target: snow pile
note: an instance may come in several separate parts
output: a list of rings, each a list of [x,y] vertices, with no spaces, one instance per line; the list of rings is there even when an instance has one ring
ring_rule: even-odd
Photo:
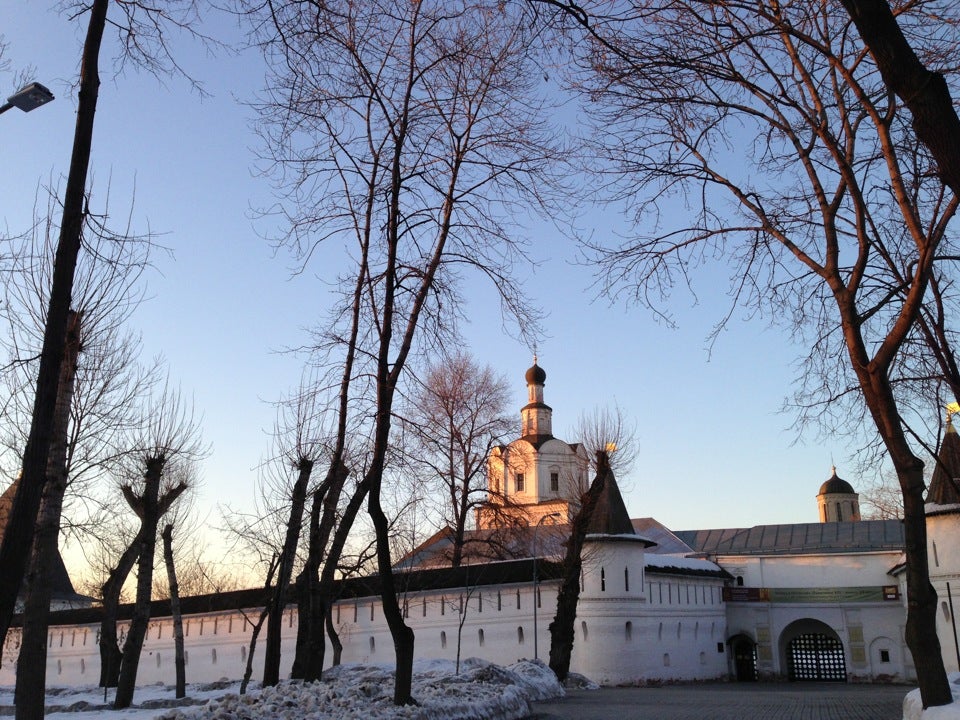
[[[397,707],[392,702],[394,680],[392,667],[372,665],[345,665],[326,671],[324,682],[308,683],[288,681],[249,695],[227,694],[203,707],[173,710],[158,716],[160,720],[257,720],[265,718],[280,720],[435,720],[516,720],[531,715],[530,702],[562,696],[564,691],[549,668],[540,661],[522,661],[506,668],[474,658],[461,662],[460,675],[455,674],[454,662],[433,660],[415,663],[412,693],[417,705]]]
[[[960,673],[949,673],[949,679],[954,701],[951,705],[932,707],[924,710],[922,703],[919,689],[912,690],[906,695],[903,705],[903,720],[960,720]]]

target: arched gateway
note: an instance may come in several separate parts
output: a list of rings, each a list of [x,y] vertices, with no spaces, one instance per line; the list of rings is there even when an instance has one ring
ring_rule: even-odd
[[[845,682],[847,678],[845,655],[842,642],[837,634],[829,625],[817,620],[805,619],[789,624],[781,636],[781,648],[789,681],[828,681]]]

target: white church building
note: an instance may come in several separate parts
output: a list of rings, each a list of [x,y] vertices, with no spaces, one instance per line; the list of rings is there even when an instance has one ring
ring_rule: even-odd
[[[670,530],[652,518],[630,518],[615,482],[608,482],[592,521],[585,550],[571,669],[603,684],[640,684],[700,680],[748,681],[774,679],[862,682],[912,681],[916,672],[903,638],[906,615],[902,525],[899,520],[861,520],[856,490],[834,472],[817,494],[820,522],[701,530]],[[529,401],[521,410],[521,437],[493,451],[487,464],[491,507],[478,513],[460,567],[449,567],[450,533],[440,532],[395,564],[406,622],[416,633],[416,657],[455,659],[475,656],[506,664],[521,658],[547,658],[567,526],[590,479],[585,448],[552,436],[552,410],[544,401],[545,372],[535,362],[525,375]],[[253,619],[263,601],[262,589],[184,599],[188,682],[243,676]],[[927,499],[931,578],[942,601],[937,625],[947,671],[960,667],[960,646],[954,621],[953,595],[960,587],[960,560],[953,551],[960,542],[960,439],[949,425]],[[393,662],[393,646],[379,600],[377,577],[341,581],[332,617],[343,646],[343,662]],[[99,679],[98,608],[52,612],[47,671],[49,685],[91,684]],[[138,683],[174,682],[173,637],[168,604],[156,602],[140,665]],[[0,685],[13,685],[20,634],[12,630],[3,649]],[[285,615],[284,672],[292,664],[297,622],[294,605]]]

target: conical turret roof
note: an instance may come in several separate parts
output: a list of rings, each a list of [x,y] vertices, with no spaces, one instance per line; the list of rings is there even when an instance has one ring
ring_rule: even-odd
[[[613,472],[605,462],[602,470],[606,475],[602,491],[598,498],[587,529],[587,534],[624,535],[634,535],[635,531]]]
[[[954,428],[952,422],[948,420],[930,485],[928,489],[926,501],[928,504],[945,505],[960,505],[960,489],[958,485],[960,481],[960,438]]]
[[[63,560],[58,549],[50,568],[48,579],[54,599],[66,597],[77,597]],[[5,531],[19,483],[19,478],[7,487],[0,497],[0,538]],[[21,585],[21,593],[26,589]]]

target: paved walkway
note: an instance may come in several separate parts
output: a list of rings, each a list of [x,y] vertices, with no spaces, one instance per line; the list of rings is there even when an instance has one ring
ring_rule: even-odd
[[[718,683],[711,684],[677,685],[649,688],[605,688],[597,691],[569,690],[565,699],[534,704],[534,720],[900,720],[903,699],[910,687],[893,685],[853,685],[829,683]]]

